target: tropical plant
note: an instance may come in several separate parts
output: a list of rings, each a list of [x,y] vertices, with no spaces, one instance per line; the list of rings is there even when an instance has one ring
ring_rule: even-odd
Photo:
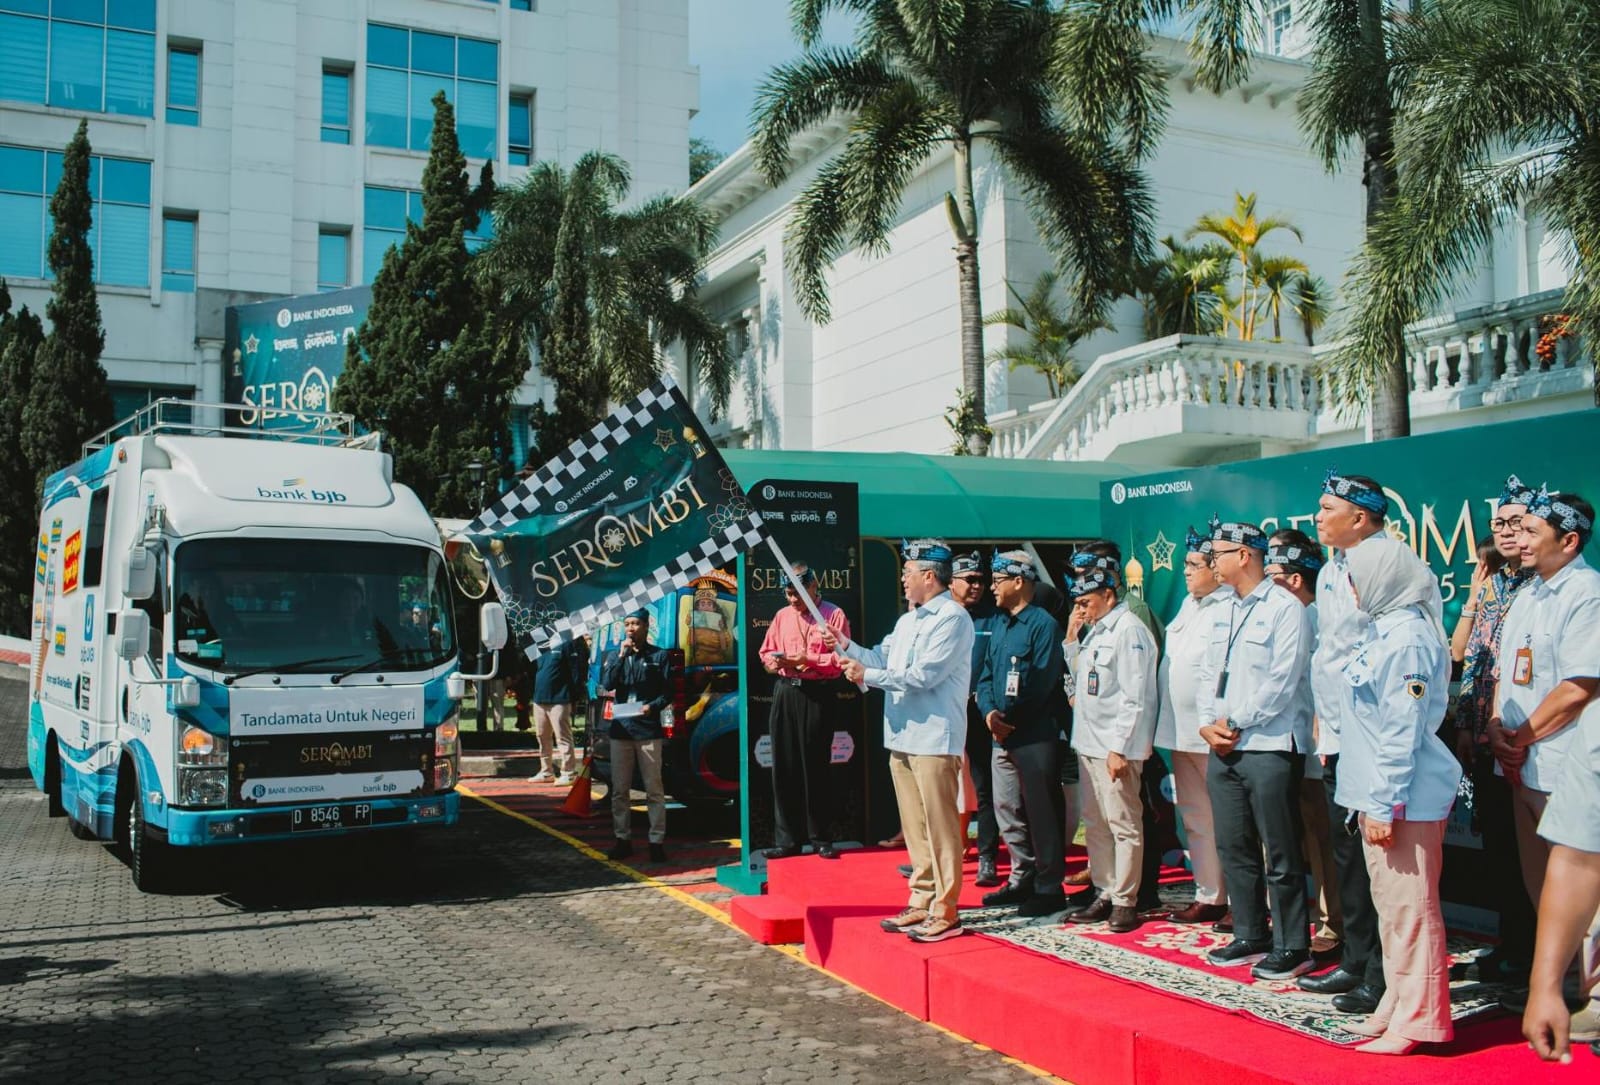
[[[61,177],[49,205],[53,229],[47,248],[47,262],[53,282],[45,313],[50,327],[35,356],[20,436],[22,451],[35,477],[35,503],[49,474],[79,459],[83,442],[112,425],[113,407],[101,358],[105,337],[94,279],[93,254],[88,237],[92,226],[92,206],[89,182],[91,149],[84,119],[64,152]]]
[[[527,367],[527,348],[516,328],[497,318],[471,277],[466,235],[478,225],[477,203],[458,142],[453,108],[441,91],[432,98],[435,111],[429,157],[422,178],[423,221],[408,223],[404,242],[386,252],[372,287],[372,301],[366,318],[348,345],[345,369],[337,390],[337,406],[386,436],[396,478],[411,487],[430,511],[439,516],[469,516],[477,512],[485,467],[491,480],[511,475],[509,421],[512,396]]]
[[[1371,380],[1371,364],[1407,324],[1442,302],[1452,281],[1472,270],[1510,210],[1541,217],[1570,247],[1572,273],[1563,309],[1592,345],[1591,329],[1600,328],[1600,135],[1595,104],[1600,101],[1600,8],[1587,0],[1541,0],[1535,4],[1499,0],[1440,0],[1427,6],[1425,17],[1389,26],[1394,38],[1394,73],[1399,101],[1394,144],[1400,179],[1393,206],[1382,215],[1354,271],[1348,349],[1342,352],[1343,369],[1358,380]]]
[[[692,186],[714,169],[726,158],[725,154],[703,138],[693,136],[689,142],[689,182]]]
[[[623,210],[631,181],[626,163],[614,155],[589,151],[568,170],[553,162],[538,163],[518,186],[502,190],[495,203],[495,237],[478,255],[478,273],[502,312],[514,319],[537,347],[539,369],[555,388],[553,411],[536,410],[540,455],[553,456],[607,415],[609,401],[630,396],[658,377],[666,349],[682,343],[693,375],[710,392],[714,414],[726,409],[734,367],[723,329],[704,309],[698,297],[702,262],[716,241],[714,217],[696,202],[669,196],[654,197],[632,210]]]
[[[1291,284],[1288,304],[1301,323],[1306,339],[1307,346],[1315,345],[1315,336],[1327,323],[1329,316],[1329,289],[1326,282],[1321,277],[1310,274],[1303,274],[1296,277]]]
[[[957,402],[944,413],[945,421],[953,436],[950,454],[959,456],[976,455],[974,448],[979,445],[986,449],[993,436],[993,432],[985,417],[980,411],[973,395],[964,388],[957,388]]]
[[[1188,231],[1189,238],[1205,235],[1213,236],[1230,249],[1238,266],[1238,315],[1232,318],[1242,340],[1253,340],[1264,283],[1257,277],[1264,267],[1260,246],[1262,239],[1275,231],[1284,230],[1303,240],[1300,230],[1286,216],[1257,216],[1257,194],[1236,193],[1233,213],[1215,212],[1202,215]]]
[[[1264,256],[1258,252],[1253,255],[1249,278],[1257,293],[1257,306],[1250,316],[1252,334],[1262,314],[1270,317],[1273,341],[1282,341],[1282,314],[1286,306],[1293,310],[1290,299],[1300,281],[1309,276],[1309,267],[1297,257],[1282,255]]]
[[[1046,244],[1055,253],[1074,302],[1093,315],[1120,271],[1147,255],[1151,202],[1136,154],[1149,145],[1139,104],[1109,101],[1124,85],[1108,82],[1079,88],[1090,100],[1057,104],[1047,74],[1061,34],[1087,32],[1045,0],[793,0],[793,28],[806,51],[800,59],[774,69],[762,83],[753,115],[753,150],[767,180],[776,185],[791,171],[790,144],[804,131],[837,114],[847,114],[851,129],[842,149],[819,169],[798,198],[786,235],[789,266],[800,308],[819,323],[830,318],[827,269],[852,244],[872,254],[885,253],[907,186],[937,153],[950,148],[953,186],[944,201],[955,241],[963,386],[978,420],[986,417],[978,217],[974,178],[980,143],[989,149],[1020,188]],[[832,9],[854,12],[859,26],[853,46],[831,49],[818,44],[822,17]],[[971,428],[970,451],[984,453],[988,442],[981,428]]]
[[[1025,294],[1009,281],[1006,285],[1016,305],[984,315],[984,326],[1010,326],[1027,333],[1028,342],[991,349],[988,358],[1007,362],[1011,370],[1023,367],[1034,369],[1045,377],[1051,400],[1066,392],[1084,372],[1084,365],[1072,352],[1078,343],[1098,331],[1112,327],[1103,317],[1086,315],[1062,305],[1056,298],[1060,275],[1052,270],[1040,274]]]
[[[1233,252],[1218,241],[1189,246],[1170,235],[1160,240],[1166,251],[1158,257],[1140,264],[1131,274],[1127,292],[1140,301],[1144,311],[1143,332],[1148,339],[1155,339],[1177,334],[1216,335],[1224,332],[1232,302],[1227,287]]]

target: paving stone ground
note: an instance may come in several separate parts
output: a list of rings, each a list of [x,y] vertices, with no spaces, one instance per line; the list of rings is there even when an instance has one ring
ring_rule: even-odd
[[[31,785],[24,762],[25,690],[20,671],[0,664],[0,1081],[11,1083],[386,1083],[556,1083],[578,1085],[672,1082],[1033,1082],[1037,1077],[1015,1063],[926,1026],[640,883],[630,880],[533,828],[468,800],[457,829],[395,841],[380,838],[208,851],[194,877],[172,896],[141,895],[110,848],[73,839]]]

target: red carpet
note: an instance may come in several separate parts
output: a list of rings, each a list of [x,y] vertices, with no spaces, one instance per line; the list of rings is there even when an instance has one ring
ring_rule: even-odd
[[[1230,1085],[1444,1085],[1448,1083],[1546,1085],[1600,1082],[1600,1060],[1581,1047],[1567,1067],[1539,1063],[1521,1040],[1518,1022],[1509,1016],[1480,1017],[1459,1025],[1453,1043],[1400,1059],[1364,1055],[1295,1034],[1242,1014],[1230,1013],[974,934],[926,947],[878,930],[877,921],[905,906],[905,882],[895,871],[905,852],[873,849],[846,853],[838,862],[802,857],[774,862],[769,869],[769,893],[805,910],[805,952],[812,961],[905,1011],[1081,1085],[1186,1085],[1216,1081]],[[968,864],[961,905],[976,906],[982,893],[970,884],[976,865]]]

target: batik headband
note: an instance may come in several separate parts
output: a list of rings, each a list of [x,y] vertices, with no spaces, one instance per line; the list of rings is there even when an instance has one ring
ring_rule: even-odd
[[[952,575],[959,576],[981,574],[982,570],[981,557],[978,551],[974,551],[959,555],[954,558],[952,566]]]
[[[950,563],[954,554],[949,546],[941,542],[925,539],[908,542],[902,540],[901,553],[902,559],[908,561],[922,561],[936,563]]]
[[[1550,494],[1544,485],[1529,502],[1527,515],[1547,521],[1561,534],[1576,532],[1586,544],[1593,530],[1592,520],[1572,506]]]
[[[1216,523],[1213,529],[1212,542],[1231,542],[1262,551],[1268,550],[1268,537],[1256,525],[1242,522]]]
[[[1308,550],[1297,545],[1282,545],[1269,548],[1264,565],[1276,565],[1309,573],[1314,573],[1321,569],[1324,564],[1323,554],[1314,549]]]
[[[1388,500],[1381,490],[1361,480],[1339,475],[1334,467],[1330,467],[1327,471],[1323,487],[1323,492],[1347,501],[1378,516],[1387,516],[1389,504]]]
[[[1211,554],[1211,538],[1200,535],[1191,524],[1188,529],[1185,543],[1187,551],[1191,553],[1197,553],[1208,556]]]
[[[1072,582],[1069,592],[1070,597],[1074,599],[1104,589],[1115,590],[1119,584],[1119,579],[1113,570],[1097,567],[1076,577]]]
[[[817,579],[815,571],[807,567],[804,571],[798,573],[798,577],[801,584],[806,584],[815,583]],[[793,583],[787,573],[780,575],[781,586],[788,589]]]
[[[1026,580],[1033,581],[1037,580],[1038,575],[1033,563],[1005,557],[997,553],[993,558],[991,564],[991,573],[996,576],[1003,577],[1020,576]]]
[[[1529,506],[1536,496],[1534,489],[1521,481],[1517,475],[1512,474],[1507,479],[1498,500],[1499,505],[1512,505]]]

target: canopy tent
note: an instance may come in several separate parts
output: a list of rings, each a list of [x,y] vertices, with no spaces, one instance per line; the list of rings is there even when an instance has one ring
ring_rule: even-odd
[[[1093,538],[1101,534],[1100,498],[1101,482],[1150,472],[1150,467],[1104,463],[1073,463],[896,453],[725,450],[726,461],[746,490],[765,479],[853,482],[859,487],[861,536],[869,538],[893,538],[929,535],[963,539],[1038,540]]]

